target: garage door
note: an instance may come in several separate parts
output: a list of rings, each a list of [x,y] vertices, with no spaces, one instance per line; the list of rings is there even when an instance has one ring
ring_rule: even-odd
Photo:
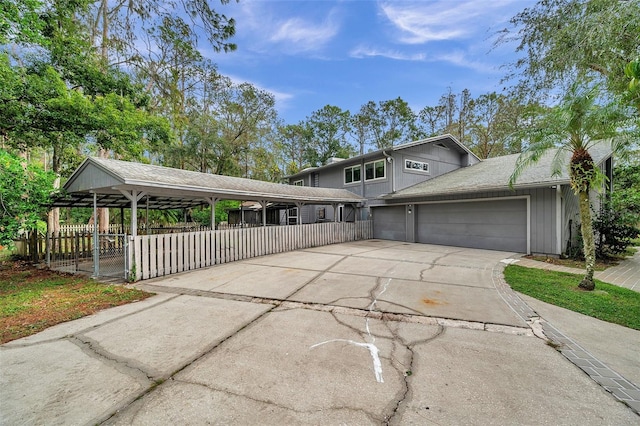
[[[398,241],[406,241],[406,227],[405,206],[393,206],[391,207],[375,207],[372,211],[374,226],[374,238]]]
[[[417,238],[419,242],[426,243],[527,253],[527,228],[526,199],[511,199],[509,200],[499,200],[426,204],[418,206],[417,229]]]

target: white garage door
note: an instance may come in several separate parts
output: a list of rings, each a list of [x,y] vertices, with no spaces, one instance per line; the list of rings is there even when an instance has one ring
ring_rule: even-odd
[[[527,216],[526,212],[527,204],[526,199],[497,200],[425,204],[418,206],[417,229],[417,242],[426,243],[527,253]]]

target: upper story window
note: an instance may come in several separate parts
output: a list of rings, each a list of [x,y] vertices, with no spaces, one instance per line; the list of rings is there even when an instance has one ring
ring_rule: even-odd
[[[365,179],[366,181],[370,180],[381,179],[385,178],[386,170],[386,163],[384,159],[379,160],[365,164]]]
[[[404,166],[405,170],[412,171],[416,171],[428,173],[429,171],[429,164],[425,162],[410,160],[406,159],[404,162]]]
[[[356,165],[354,166],[348,167],[344,169],[344,183],[347,184],[359,182],[361,181],[361,167],[360,165]]]
[[[293,182],[293,185],[296,186],[304,186],[304,184],[303,180],[297,180]]]

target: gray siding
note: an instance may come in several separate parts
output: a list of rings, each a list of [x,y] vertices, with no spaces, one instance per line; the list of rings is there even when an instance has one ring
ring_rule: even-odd
[[[461,154],[456,150],[443,148],[433,144],[424,144],[393,152],[395,172],[393,176],[395,180],[395,191],[400,190],[405,188],[465,166],[467,161],[466,154]],[[429,172],[427,173],[418,171],[406,170],[404,166],[406,160],[411,160],[429,163]]]
[[[396,151],[389,151],[392,161],[385,161],[385,179],[369,181],[364,180],[364,165],[370,162],[387,159],[383,154],[376,158],[349,160],[344,160],[324,168],[312,170],[301,176],[291,179],[290,183],[299,180],[303,180],[305,185],[316,184],[321,187],[332,188],[344,188],[358,195],[368,198],[373,206],[381,203],[376,198],[382,195],[405,188],[465,166],[469,161],[469,155],[454,148],[443,148],[432,143],[429,143],[410,147]],[[355,165],[361,165],[361,182],[348,184],[344,184],[344,169]],[[404,163],[407,159],[429,163],[429,173],[404,170]]]
[[[374,238],[398,241],[406,241],[406,227],[405,206],[392,206],[390,207],[380,207],[373,210],[374,234]]]
[[[79,174],[71,185],[66,189],[70,192],[74,192],[85,191],[94,188],[106,188],[122,184],[123,183],[93,164],[89,163],[86,167],[85,172]]]
[[[578,198],[573,191],[568,185],[563,185],[562,188],[563,216],[562,239],[562,251],[567,254],[569,249],[577,244],[577,236],[580,232],[579,202]]]

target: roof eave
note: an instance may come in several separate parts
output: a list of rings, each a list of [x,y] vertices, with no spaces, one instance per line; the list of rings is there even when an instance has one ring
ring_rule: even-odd
[[[455,195],[470,194],[480,192],[513,191],[536,188],[570,184],[568,179],[560,179],[562,180],[557,180],[523,184],[517,184],[510,187],[509,185],[491,186],[478,187],[471,189],[460,189],[446,190],[429,193],[420,193],[408,194],[404,196],[401,194],[394,194],[392,193],[379,196],[377,199],[388,201],[395,200],[407,200],[426,197],[434,197],[450,195]]]

